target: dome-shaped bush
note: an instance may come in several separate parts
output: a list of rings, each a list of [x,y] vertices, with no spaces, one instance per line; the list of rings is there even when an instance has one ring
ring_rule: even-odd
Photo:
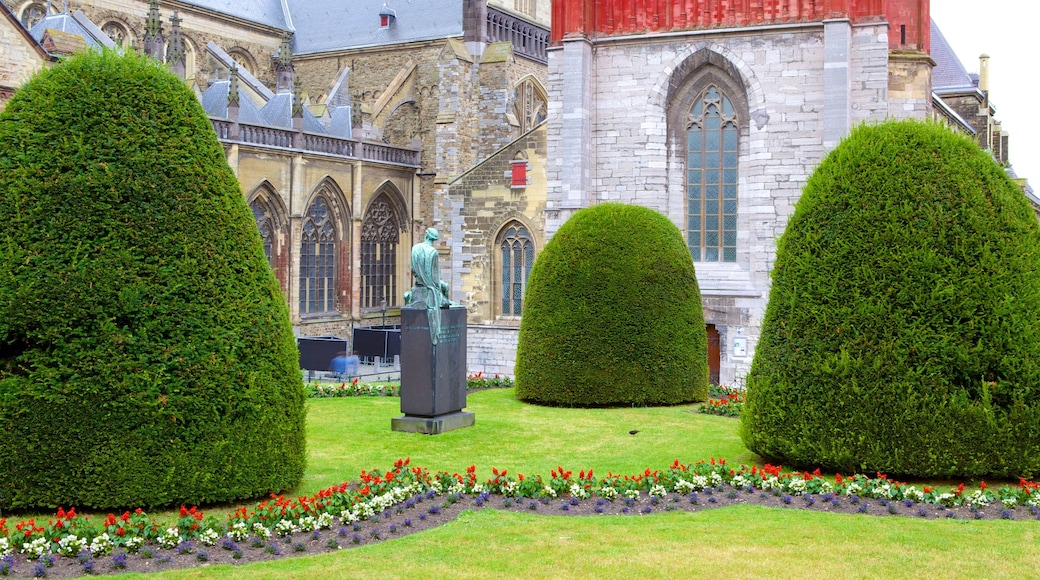
[[[812,175],[779,244],[769,302],[748,382],[747,402],[742,417],[742,437],[751,451],[798,465],[818,465],[841,471],[885,472],[921,476],[1016,476],[1040,473],[1040,239],[1037,219],[1023,194],[996,163],[970,140],[938,124],[901,121],[857,128],[828,155]]]
[[[37,75],[16,93],[0,117],[0,398],[0,508],[40,508],[57,505],[108,508],[228,501],[293,488],[301,479],[305,461],[304,394],[287,308],[265,259],[257,228],[205,113],[189,88],[161,65],[144,57],[107,52],[82,54]]]
[[[533,266],[526,291],[516,364],[516,397],[530,402],[566,406],[667,405],[703,400],[707,397],[707,370],[706,336],[700,296],[692,259],[677,227],[661,214],[639,206],[606,203],[581,210],[568,220],[546,245]]]

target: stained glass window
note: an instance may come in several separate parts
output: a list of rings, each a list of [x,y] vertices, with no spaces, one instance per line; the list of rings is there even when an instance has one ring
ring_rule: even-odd
[[[713,85],[706,88],[691,109],[687,124],[687,224],[688,245],[695,261],[716,262],[736,262],[736,246],[738,127],[733,103]]]
[[[303,224],[300,257],[300,315],[335,311],[335,266],[336,246],[333,222],[326,200],[318,196],[312,203]]]
[[[397,289],[397,253],[400,237],[399,219],[395,212],[392,204],[384,196],[380,196],[370,206],[362,224],[361,245],[361,308],[366,309],[373,309],[382,307],[381,301],[385,299],[387,306],[398,306]]]
[[[534,245],[529,231],[521,225],[515,224],[507,228],[503,234],[499,246],[501,254],[501,315],[506,316],[520,316],[522,311],[524,291],[534,260]]]

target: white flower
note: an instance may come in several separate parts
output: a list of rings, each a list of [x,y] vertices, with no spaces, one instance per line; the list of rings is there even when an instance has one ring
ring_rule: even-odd
[[[486,489],[484,485],[479,483],[474,485],[473,486],[471,492],[471,493],[475,494],[479,494],[486,491]]]
[[[136,553],[143,546],[145,541],[143,537],[136,536],[130,538],[126,540],[125,546],[128,552],[132,553]]]
[[[915,486],[910,486],[904,489],[904,496],[909,499],[916,502],[922,502],[924,499],[924,493],[916,488]]]
[[[270,538],[272,534],[271,530],[259,522],[255,522],[252,527],[253,534],[258,537],[266,539]]]
[[[782,485],[779,479],[775,476],[771,476],[767,479],[763,480],[762,485],[762,490],[779,489],[783,486]]]
[[[519,488],[519,482],[515,481],[508,481],[502,485],[502,494],[506,497],[514,497],[517,495]]]
[[[333,522],[333,516],[326,512],[319,514],[317,520],[317,524],[319,528],[324,529],[331,529]]]
[[[1006,497],[1001,500],[1002,504],[1007,508],[1014,508],[1018,503],[1017,498],[1013,497]]]
[[[617,496],[617,490],[613,487],[604,487],[599,490],[599,495],[605,499],[609,501],[613,501]]]
[[[245,522],[240,521],[233,524],[227,535],[232,540],[238,542],[246,540],[249,536],[249,532]]]
[[[986,494],[981,490],[975,490],[969,497],[965,499],[965,503],[974,507],[986,507],[990,502],[990,500]]]
[[[675,483],[675,491],[684,495],[696,491],[696,487],[692,483],[682,479],[681,479]]]
[[[800,478],[793,478],[788,481],[788,492],[794,495],[801,495],[805,492],[806,488],[806,483],[804,479]]]
[[[942,494],[937,498],[939,503],[947,507],[952,507],[956,505],[957,495],[953,493],[947,492]]]
[[[157,539],[157,541],[162,548],[175,548],[181,541],[179,529],[175,527],[171,527],[162,532]]]
[[[300,531],[300,530],[291,520],[285,519],[277,522],[275,526],[275,530],[281,537],[287,536]]]
[[[575,482],[576,483],[571,483],[569,492],[571,496],[581,499],[587,499],[589,496],[589,492],[582,486]]]
[[[0,537],[0,557],[4,557],[12,554],[13,551],[7,538]]]
[[[845,491],[846,495],[852,495],[860,493],[862,491],[862,487],[859,483],[855,482],[851,482],[846,486]]]
[[[717,472],[712,472],[709,477],[712,487],[716,487],[722,484],[724,480],[722,476]]]
[[[23,545],[21,551],[29,560],[37,559],[50,552],[50,543],[43,537],[37,538],[28,543]]]
[[[543,494],[549,497],[555,498],[558,496],[557,495],[556,491],[552,488],[548,486],[543,486]]]
[[[198,537],[199,542],[206,546],[211,546],[215,544],[219,536],[217,532],[211,528],[207,528],[207,529],[200,533]]]
[[[733,479],[731,484],[735,487],[742,488],[746,487],[751,486],[753,487],[753,483],[750,477],[744,474],[737,474]]]
[[[58,541],[57,552],[62,555],[69,557],[74,557],[87,548],[87,542],[85,538],[80,538],[73,534],[68,535],[63,537]]]
[[[114,549],[114,545],[110,537],[107,533],[102,533],[101,535],[94,538],[89,548],[91,555],[96,556],[104,556],[109,554]]]
[[[638,500],[640,495],[639,490],[634,489],[624,490],[624,494],[626,498],[634,500]]]
[[[667,492],[664,486],[659,484],[655,484],[651,486],[649,493],[650,497],[662,497],[666,496]]]

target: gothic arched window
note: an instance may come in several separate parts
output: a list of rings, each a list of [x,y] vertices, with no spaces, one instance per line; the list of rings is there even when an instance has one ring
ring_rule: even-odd
[[[265,255],[273,270],[274,266],[274,253],[275,221],[274,214],[269,204],[261,198],[257,198],[252,201],[250,205],[262,239]]]
[[[526,132],[545,120],[547,113],[547,96],[540,86],[531,79],[527,79],[516,86],[514,90],[514,114],[519,124],[520,132]]]
[[[117,22],[111,21],[104,24],[100,29],[118,46],[130,46],[129,37],[126,28]]]
[[[501,316],[520,316],[522,311],[524,293],[535,255],[533,240],[527,228],[517,223],[512,223],[504,230],[499,239],[498,245],[500,257],[501,281]]]
[[[47,9],[45,5],[39,2],[34,2],[24,9],[21,16],[21,22],[26,29],[30,29],[47,15]]]
[[[336,246],[333,219],[326,200],[317,196],[310,206],[303,224],[300,257],[300,315],[335,311],[335,266]]]
[[[688,244],[694,260],[708,262],[736,262],[737,217],[738,125],[733,103],[714,85],[709,85],[696,100],[687,118],[687,173],[686,177]]]
[[[399,221],[393,206],[385,196],[381,195],[370,206],[362,224],[361,241],[361,309],[380,309],[382,299],[388,307],[397,305],[397,251],[400,239]]]

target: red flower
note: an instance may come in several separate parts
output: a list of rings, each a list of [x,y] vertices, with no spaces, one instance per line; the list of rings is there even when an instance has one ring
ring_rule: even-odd
[[[123,527],[119,527],[116,531],[115,534],[118,536],[124,536],[125,534],[126,533],[124,528]]]
[[[987,488],[985,481],[980,481],[980,486],[979,484],[980,490],[986,490]]]
[[[837,473],[835,477],[836,482],[839,486],[840,485],[842,484],[844,480],[843,476],[839,473]]]
[[[930,493],[934,491],[934,486],[924,486],[923,488],[923,492],[926,493]]]

